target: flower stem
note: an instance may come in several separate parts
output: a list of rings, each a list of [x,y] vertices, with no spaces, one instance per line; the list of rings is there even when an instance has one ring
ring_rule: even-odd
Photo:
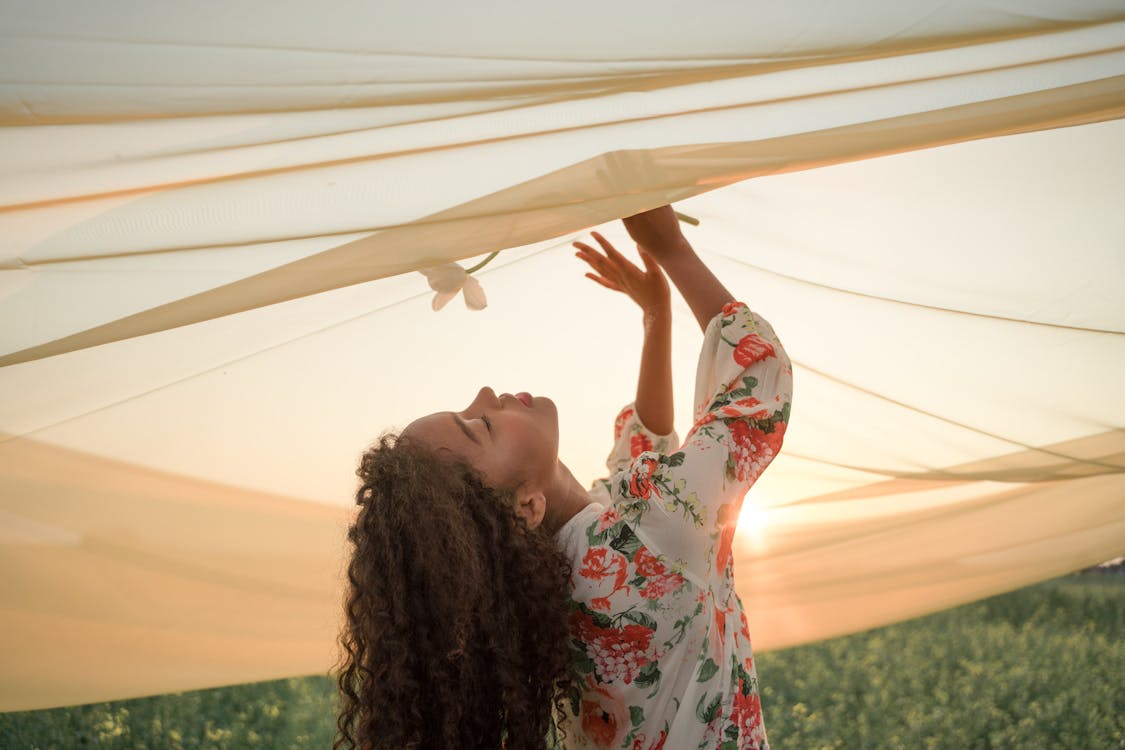
[[[499,254],[499,251],[493,251],[483,260],[465,271],[467,274],[471,274],[479,270],[485,266]]]

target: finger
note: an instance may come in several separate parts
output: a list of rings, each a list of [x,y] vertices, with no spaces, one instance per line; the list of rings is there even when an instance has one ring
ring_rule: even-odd
[[[595,248],[583,242],[572,242],[573,246],[577,249],[578,252],[603,261],[608,261],[609,259]]]
[[[619,275],[624,278],[629,278],[635,280],[641,280],[644,276],[644,272],[629,260],[617,253],[616,257],[610,258],[608,262],[614,267]]]
[[[600,280],[604,281],[617,291],[622,291],[624,286],[624,281],[619,274],[616,273],[614,269],[610,268],[605,270],[599,269],[595,269],[596,273]]]
[[[595,249],[588,246],[583,246],[576,252],[576,256],[581,258],[593,266],[603,275],[607,275],[611,272],[619,276],[623,268],[621,264],[612,258],[602,254]]]
[[[619,262],[609,258],[605,258],[599,255],[597,259],[597,264],[590,263],[599,274],[621,287],[622,291],[633,285],[643,282],[646,277],[644,272],[624,259]]]
[[[580,252],[576,253],[576,257],[584,261],[594,270],[603,276],[619,276],[616,270],[613,266],[610,261],[593,251],[585,252]]]
[[[585,276],[611,290],[621,292],[621,288],[607,280],[588,272]]]
[[[595,262],[600,262],[604,263],[608,260],[594,249],[588,246],[582,245],[575,243],[575,246],[578,248],[575,254],[578,257],[592,263]]]
[[[626,258],[607,240],[600,234],[592,231],[591,233],[605,251],[608,257],[615,263],[624,267],[630,267],[635,269],[635,266]]]
[[[576,256],[585,261],[596,269],[600,271],[608,267],[612,264],[612,260],[605,256],[596,249],[583,243],[574,243],[574,245],[577,249]]]

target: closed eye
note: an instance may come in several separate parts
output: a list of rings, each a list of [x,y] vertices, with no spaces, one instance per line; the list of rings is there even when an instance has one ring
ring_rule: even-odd
[[[484,423],[489,433],[493,432],[492,431],[492,425],[491,421],[487,416],[482,414],[481,419]]]

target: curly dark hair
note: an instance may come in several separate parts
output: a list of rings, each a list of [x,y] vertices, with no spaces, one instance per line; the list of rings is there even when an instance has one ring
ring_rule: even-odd
[[[567,618],[570,563],[546,531],[530,528],[515,511],[514,494],[489,487],[470,465],[439,454],[410,438],[387,434],[363,455],[357,474],[363,482],[355,495],[359,510],[347,536],[354,547],[347,571],[350,585],[346,601],[346,624],[339,637],[338,687],[341,699],[334,750],[481,748],[515,750],[546,748],[566,719],[562,701],[570,677]]]

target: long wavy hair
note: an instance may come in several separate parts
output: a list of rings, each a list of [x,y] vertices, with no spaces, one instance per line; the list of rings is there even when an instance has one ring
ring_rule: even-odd
[[[477,748],[518,750],[546,748],[566,719],[562,703],[570,675],[567,616],[570,563],[543,528],[531,529],[515,511],[514,495],[488,487],[469,464],[446,458],[408,438],[387,434],[363,455],[357,473],[362,482],[355,496],[359,509],[347,537],[353,546],[347,571],[346,624],[339,637],[341,659],[337,666],[340,706],[334,750]]]

